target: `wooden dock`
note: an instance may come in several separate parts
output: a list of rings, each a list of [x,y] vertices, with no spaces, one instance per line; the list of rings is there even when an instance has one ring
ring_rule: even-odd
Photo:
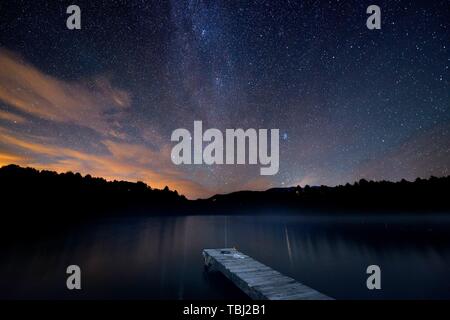
[[[211,271],[217,271],[222,273],[244,292],[253,299],[258,300],[331,300],[333,299],[311,288],[300,283],[292,278],[286,276],[257,261],[233,248],[224,248],[222,249],[204,249],[203,254],[205,261],[205,266]]]

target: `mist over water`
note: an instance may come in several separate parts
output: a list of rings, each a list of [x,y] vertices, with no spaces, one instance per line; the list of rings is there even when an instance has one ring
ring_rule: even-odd
[[[248,299],[234,285],[220,275],[205,273],[203,266],[202,248],[233,247],[279,271],[336,299],[369,299],[450,298],[450,218],[444,215],[434,216],[380,215],[362,215],[293,216],[280,211],[279,215],[140,217],[102,219],[72,228],[61,234],[39,240],[17,243],[4,249],[0,266],[0,298],[119,299]],[[82,274],[82,291],[66,289],[66,267],[71,264],[79,264]],[[382,273],[381,280],[382,290],[369,291],[366,287],[366,267],[372,264],[379,265]]]

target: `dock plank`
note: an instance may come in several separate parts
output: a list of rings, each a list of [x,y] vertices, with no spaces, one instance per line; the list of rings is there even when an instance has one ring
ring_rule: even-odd
[[[222,273],[238,287],[253,299],[260,300],[332,300],[332,298],[321,293],[301,283],[290,277],[286,276],[275,270],[232,248],[223,248],[219,249],[204,249],[203,254],[205,261],[205,265],[208,269]]]

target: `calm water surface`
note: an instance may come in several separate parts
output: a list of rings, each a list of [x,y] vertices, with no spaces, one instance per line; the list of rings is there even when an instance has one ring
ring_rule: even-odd
[[[272,216],[198,216],[119,218],[101,220],[68,230],[64,234],[47,239],[8,247],[0,262],[0,298],[127,299],[247,299],[242,293],[220,275],[208,274],[203,270],[202,248],[235,247],[271,267],[337,299],[424,298],[450,298],[450,218],[446,216],[415,217],[397,216],[366,217],[354,216],[328,216],[312,217],[285,215]],[[71,264],[80,265],[82,272],[82,290],[76,292],[66,290],[66,267]],[[370,291],[366,289],[366,267],[372,264],[380,265],[382,272],[382,291]]]

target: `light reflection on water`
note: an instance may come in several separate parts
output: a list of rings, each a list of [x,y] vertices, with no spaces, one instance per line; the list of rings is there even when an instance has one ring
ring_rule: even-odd
[[[16,245],[6,251],[0,264],[1,276],[1,298],[38,298],[173,299],[208,299],[247,298],[240,291],[220,276],[204,273],[201,253],[203,248],[234,247],[271,267],[337,299],[360,298],[368,299],[389,298],[450,298],[450,219],[444,216],[428,217],[394,217],[390,216],[372,217],[341,216],[327,217],[285,216],[206,216],[117,218],[94,222],[67,231],[64,235],[31,243]],[[66,267],[71,264],[80,265],[82,272],[82,290],[76,292],[65,289]],[[369,291],[366,287],[366,267],[371,264],[380,265],[382,272],[382,291]]]

